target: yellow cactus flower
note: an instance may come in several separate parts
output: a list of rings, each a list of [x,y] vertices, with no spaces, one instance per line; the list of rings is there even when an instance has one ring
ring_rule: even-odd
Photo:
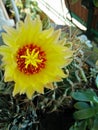
[[[42,30],[42,23],[41,21],[38,17],[34,20],[31,19],[29,15],[25,18],[24,22],[21,21],[17,23],[16,28],[8,27],[4,28],[6,32],[2,34],[2,37],[5,44],[0,46],[0,53],[2,56],[2,63],[4,66],[5,71],[4,76],[4,78],[5,82],[12,81],[16,82],[15,83],[15,84],[13,92],[13,96],[14,96],[19,93],[22,94],[26,94],[29,99],[31,99],[34,92],[36,91],[43,94],[43,90],[46,85],[47,88],[47,84],[51,83],[55,81],[59,81],[60,79],[65,77],[67,76],[62,70],[63,67],[67,65],[71,62],[71,58],[73,54],[73,53],[69,48],[64,46],[64,44],[61,44],[66,40],[59,40],[60,32],[60,30],[56,31],[55,32],[53,28],[51,28],[47,30]]]

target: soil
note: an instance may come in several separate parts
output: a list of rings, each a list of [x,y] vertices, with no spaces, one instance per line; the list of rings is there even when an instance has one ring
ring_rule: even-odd
[[[40,125],[39,128],[40,126],[39,130],[68,130],[74,123],[73,115],[74,109],[70,108],[72,109],[67,108],[69,109],[65,109],[65,110],[61,112],[55,111],[57,112],[48,113],[43,116],[40,121]]]

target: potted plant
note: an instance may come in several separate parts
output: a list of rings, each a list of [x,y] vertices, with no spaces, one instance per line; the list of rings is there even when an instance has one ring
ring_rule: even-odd
[[[91,54],[91,50],[83,43],[76,37],[76,31],[71,35],[68,27],[62,28],[62,34],[51,26],[51,22],[47,23],[48,26],[44,26],[45,22],[43,22],[39,19],[34,19],[31,15],[24,18],[24,22],[20,21],[16,27],[17,28],[5,27],[6,32],[2,34],[3,41],[3,45],[0,46],[1,61],[0,76],[0,129],[15,130],[77,130],[81,130],[81,125],[83,124],[82,130],[85,130],[90,127],[92,130],[96,127],[97,117],[97,102],[98,98],[96,92],[98,86],[97,71],[98,67],[96,61],[96,67],[90,65],[87,61],[88,57],[87,53]],[[43,86],[37,86],[47,82],[49,79],[53,81],[56,80],[56,82],[47,83]],[[41,75],[37,75],[38,71],[38,65],[40,70],[45,69]],[[47,72],[47,66],[43,66],[45,61],[50,67]],[[60,70],[62,68],[62,72],[58,70],[58,69],[60,63]],[[92,128],[89,124],[91,120],[92,124]],[[34,40],[28,44],[27,40],[29,41]],[[54,78],[54,74],[57,74],[56,78]],[[61,79],[60,75],[61,76],[66,76]],[[63,68],[61,67],[64,62],[64,66]],[[48,62],[50,58],[51,62]],[[33,79],[31,78],[34,74]],[[33,66],[33,71],[31,69]],[[16,73],[11,73],[14,71]],[[31,85],[36,85],[35,87]],[[31,28],[33,25],[33,29]],[[44,49],[44,53],[42,49]],[[24,76],[26,73],[26,77]],[[33,92],[32,90],[36,90]]]

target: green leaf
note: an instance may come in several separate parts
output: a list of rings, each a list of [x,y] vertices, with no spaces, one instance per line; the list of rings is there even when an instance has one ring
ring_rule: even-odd
[[[31,1],[31,4],[34,6],[38,6],[38,3],[35,1]]]
[[[97,87],[98,89],[98,76],[97,74],[95,81]]]
[[[80,120],[89,118],[93,117],[96,113],[94,108],[90,108],[86,109],[80,110],[74,113],[74,115],[75,119],[76,119]]]
[[[76,103],[75,103],[74,107],[77,109],[83,109],[91,107],[86,103],[84,102],[78,102]]]
[[[86,129],[87,125],[87,121],[84,120],[78,123],[79,125],[79,130],[88,130]]]
[[[93,98],[96,103],[98,104],[98,97],[94,96]]]
[[[69,130],[80,130],[77,126],[75,127],[72,126],[72,128],[71,126]]]
[[[84,120],[79,122],[74,122],[76,123],[72,126],[71,126],[69,130],[86,130],[87,125],[87,121]]]
[[[16,125],[12,127],[11,130],[19,130],[17,126]]]
[[[93,2],[96,8],[97,6],[98,8],[98,0],[93,0]]]
[[[98,130],[98,118],[95,118],[94,123],[92,130]]]
[[[94,101],[93,98],[95,95],[96,97],[96,93],[91,89],[87,89],[89,90],[82,91],[78,92],[80,91],[74,92],[72,92],[72,96],[75,100],[82,101]]]

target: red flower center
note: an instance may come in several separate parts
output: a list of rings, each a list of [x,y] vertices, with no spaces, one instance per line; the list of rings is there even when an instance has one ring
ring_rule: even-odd
[[[33,44],[28,44],[18,49],[16,56],[17,61],[17,65],[19,70],[20,71],[25,74],[31,75],[32,74],[38,73],[40,71],[44,68],[45,68],[46,59],[46,55],[44,51],[43,50],[42,51],[40,47]]]

